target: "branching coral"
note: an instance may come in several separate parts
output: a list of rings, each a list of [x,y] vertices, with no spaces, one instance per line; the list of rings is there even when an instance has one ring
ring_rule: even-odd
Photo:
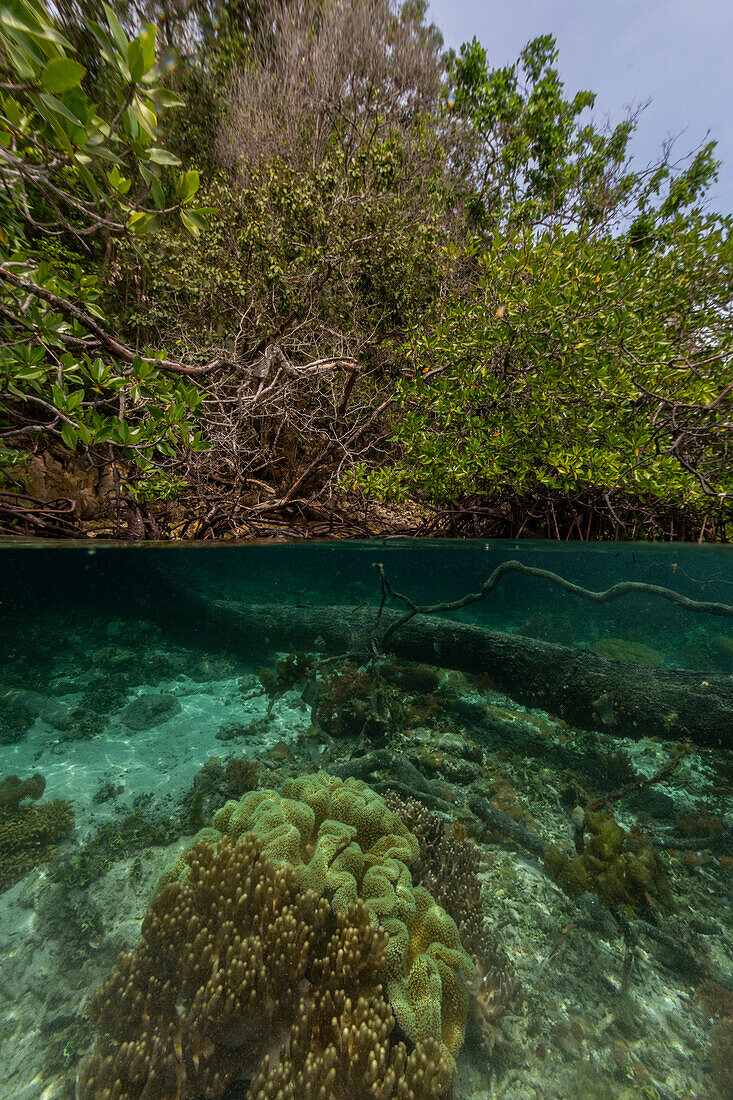
[[[267,1058],[249,1093],[254,1100],[295,1100],[312,1095],[349,1100],[415,1100],[419,1097],[436,1098],[443,1094],[452,1076],[451,1062],[442,1056],[439,1044],[433,1038],[419,1043],[409,1055],[404,1043],[390,1044],[395,1021],[391,1007],[383,998],[381,986],[374,986],[374,968],[382,968],[387,937],[357,919],[366,916],[366,908],[361,904],[338,916],[338,926],[323,960],[314,965],[313,974],[317,990],[313,998],[301,1000],[286,1050],[274,1066]],[[363,941],[365,928],[372,943],[377,943],[378,957],[365,967]],[[349,976],[345,983],[341,976],[345,970]],[[349,996],[344,986],[354,989]]]
[[[26,799],[36,801],[41,798],[45,788],[45,779],[38,773],[26,780],[21,780],[16,776],[8,776],[0,784],[0,889],[4,889],[22,877],[29,869],[56,857],[56,842],[73,830],[74,818],[70,802],[57,800],[37,805],[20,806],[21,802]]]
[[[470,953],[476,954],[482,950],[485,938],[483,928],[481,886],[478,876],[481,869],[481,856],[478,847],[466,837],[461,837],[454,824],[448,825],[441,816],[415,799],[404,799],[393,792],[386,792],[384,801],[401,819],[418,840],[419,854],[412,866],[412,880],[425,887],[457,924],[462,945]]]
[[[151,1097],[179,1100],[222,1097],[233,1081],[253,1078],[246,1100],[265,1100],[315,1096],[330,1100],[437,1100],[450,1078],[450,1069],[436,1043],[419,1044],[409,1058],[403,1044],[389,1041],[395,1021],[376,981],[385,959],[386,935],[376,929],[362,902],[337,915],[324,897],[297,887],[291,867],[269,861],[258,838],[247,833],[235,844],[225,837],[214,847],[201,840],[187,853],[188,874],[167,884],[156,896],[143,923],[141,940],[135,952],[121,955],[114,971],[92,999],[91,1015],[102,1037],[81,1068],[77,1085],[78,1100],[135,1100]]]

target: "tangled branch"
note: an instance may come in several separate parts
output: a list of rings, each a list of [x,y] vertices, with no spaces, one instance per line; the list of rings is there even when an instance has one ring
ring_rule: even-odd
[[[388,628],[381,640],[383,646],[389,637],[418,614],[428,614],[458,610],[486,599],[506,574],[515,573],[547,581],[572,594],[595,604],[604,605],[630,593],[641,593],[658,597],[692,612],[733,618],[733,605],[706,601],[697,601],[668,588],[643,582],[631,581],[620,582],[603,591],[594,591],[575,584],[548,570],[525,565],[518,561],[510,560],[500,564],[485,582],[480,592],[467,595],[458,600],[420,607],[405,595],[394,591],[387,578],[382,564],[377,562],[384,592],[403,603],[410,609],[399,621]]]

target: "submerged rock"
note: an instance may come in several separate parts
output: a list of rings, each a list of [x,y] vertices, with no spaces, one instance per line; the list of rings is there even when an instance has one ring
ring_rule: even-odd
[[[7,693],[10,700],[32,720],[37,717],[58,731],[67,731],[71,724],[71,718],[69,708],[56,700],[40,693],[29,689],[15,689]]]
[[[593,640],[591,649],[600,655],[650,667],[660,667],[663,663],[663,656],[661,652],[642,643],[620,638],[607,637]]]
[[[257,734],[263,732],[268,722],[260,720],[256,720],[248,723],[244,723],[237,721],[227,721],[222,724],[215,736],[217,740],[226,741],[236,740],[245,738],[251,733]]]
[[[123,725],[137,732],[145,731],[158,725],[181,712],[181,704],[175,696],[164,694],[151,694],[141,695],[122,709],[119,716]]]

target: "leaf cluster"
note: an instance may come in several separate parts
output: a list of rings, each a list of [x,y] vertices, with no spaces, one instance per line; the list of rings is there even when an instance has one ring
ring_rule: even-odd
[[[608,127],[588,121],[594,93],[565,94],[552,36],[533,38],[513,65],[492,69],[477,39],[448,55],[420,0],[400,5],[387,0],[113,0],[73,0],[59,13],[41,0],[3,0],[0,63],[0,476],[19,486],[22,454],[40,439],[120,463],[126,492],[141,504],[195,484],[198,496],[257,505],[343,498],[345,492],[454,508],[466,502],[600,501],[612,516],[619,501],[655,509],[726,510],[731,498],[731,220],[707,213],[704,199],[718,169],[711,142],[677,165],[667,144],[657,164],[638,171],[628,156],[636,115]]]
[[[103,5],[104,22],[89,21],[96,57],[105,72],[106,112],[93,100],[86,67],[48,9],[38,0],[11,0],[4,9],[0,35],[0,177],[5,228],[0,233],[0,452],[38,431],[58,437],[69,449],[111,447],[146,468],[156,456],[172,454],[174,442],[197,443],[192,420],[201,399],[195,389],[155,368],[157,353],[146,349],[138,356],[118,357],[114,341],[96,341],[84,317],[104,323],[99,275],[89,268],[104,243],[129,232],[139,234],[155,229],[162,214],[177,211],[185,228],[197,234],[205,224],[201,211],[190,207],[200,181],[195,169],[174,173],[179,159],[158,144],[158,115],[181,102],[160,84],[155,27],[149,24],[129,39],[113,9]],[[6,474],[16,463],[4,461]]]
[[[634,497],[697,503],[733,492],[728,455],[732,395],[724,393],[730,362],[731,225],[728,219],[695,218],[677,226],[672,248],[641,253],[624,237],[590,238],[556,228],[539,237],[522,229],[494,239],[490,248],[475,252],[475,285],[461,298],[451,300],[425,324],[414,326],[403,348],[407,368],[398,390],[402,412],[393,434],[405,458],[378,472],[361,470],[367,489],[400,497],[419,492],[438,502],[506,494],[526,496],[544,490],[559,497],[613,494],[621,487]]]

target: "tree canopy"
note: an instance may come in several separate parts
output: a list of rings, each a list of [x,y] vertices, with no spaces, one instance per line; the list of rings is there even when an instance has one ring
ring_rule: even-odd
[[[16,497],[29,492],[31,459],[44,454],[112,473],[110,516],[151,514],[155,532],[243,533],[272,518],[368,524],[418,515],[423,529],[556,537],[731,537],[731,219],[709,211],[705,199],[717,169],[712,142],[680,159],[668,143],[656,163],[639,169],[629,155],[635,116],[604,126],[593,121],[594,93],[566,94],[552,37],[534,38],[513,65],[494,68],[477,40],[447,53],[423,3],[385,0],[75,0],[59,10],[38,0],[3,0],[0,38],[0,479]]]

